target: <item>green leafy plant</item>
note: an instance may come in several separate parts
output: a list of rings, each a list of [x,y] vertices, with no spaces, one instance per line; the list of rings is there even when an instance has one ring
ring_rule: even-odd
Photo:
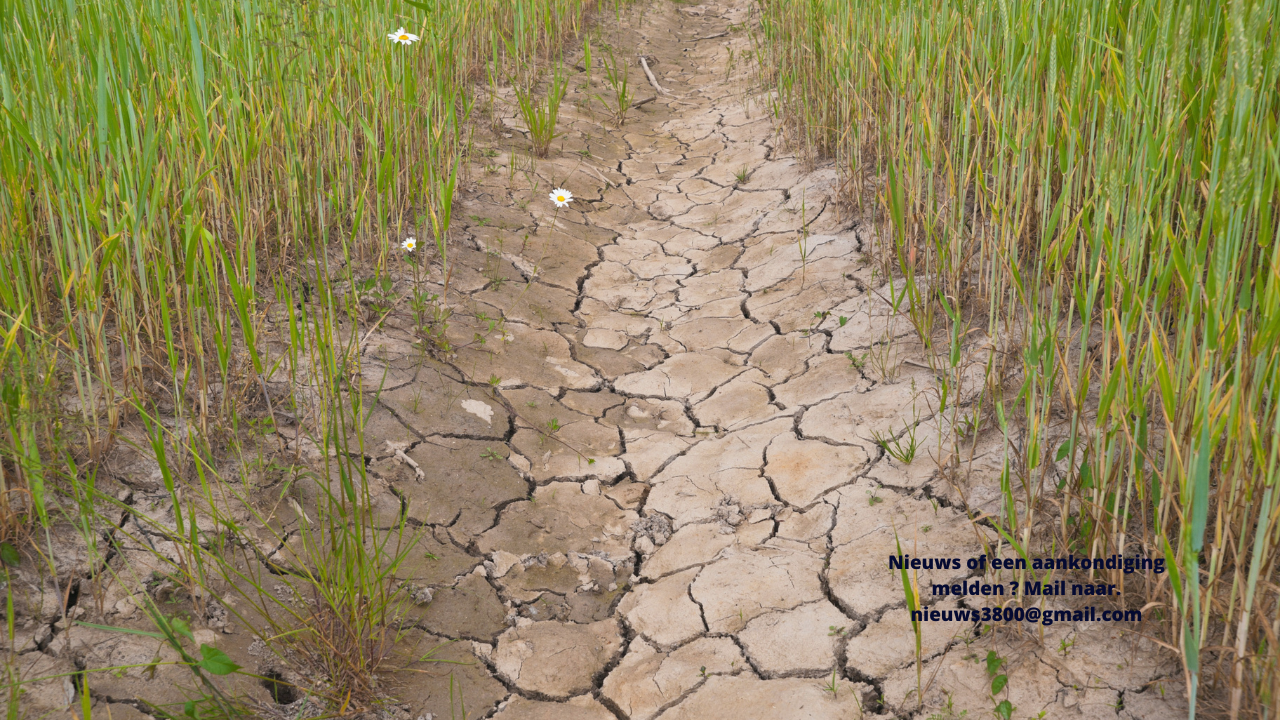
[[[613,49],[609,47],[607,59],[602,56],[601,61],[604,69],[605,81],[612,90],[613,94],[611,98],[607,100],[603,97],[597,96],[611,114],[616,126],[621,127],[625,121],[627,112],[631,109],[633,95],[629,83],[629,67],[625,62],[621,62],[614,56]]]
[[[830,313],[829,311],[815,311],[812,316],[812,319],[808,328],[803,331],[806,336],[811,336],[817,333],[819,326],[829,317]]]
[[[546,158],[552,141],[561,134],[556,132],[559,109],[567,88],[568,78],[562,66],[555,66],[545,95],[541,102],[536,98],[532,88],[523,87],[518,83],[513,83],[519,112],[528,130],[534,156]]]
[[[891,429],[883,434],[872,430],[872,440],[897,461],[903,464],[910,464],[914,458],[919,447],[919,442],[916,435],[917,425],[908,423],[900,437],[893,434]]]
[[[837,670],[833,669],[831,677],[823,687],[823,690],[832,694],[833,698],[838,697],[839,688]]]
[[[923,663],[922,640],[922,631],[919,620],[913,615],[920,610],[918,594],[905,566],[899,569],[899,575],[912,628],[914,639],[914,651],[917,682],[915,693],[917,698],[917,708],[923,708],[923,688],[922,671]],[[895,544],[898,555],[902,556],[902,548],[895,526],[894,530]]]
[[[1007,688],[1008,676],[1000,671],[1005,662],[994,650],[989,650],[985,658],[985,669],[990,683],[989,692],[995,705],[993,713],[1002,720],[1009,720],[1016,709],[1008,699],[996,700],[997,696]]]
[[[153,632],[88,623],[76,621],[82,626],[128,634],[140,635],[161,640],[179,655],[178,664],[188,667],[199,685],[200,698],[185,701],[183,713],[194,718],[199,708],[201,717],[228,719],[242,716],[244,709],[235,701],[224,693],[210,678],[232,674],[241,669],[225,652],[204,642],[197,649],[200,658],[195,657],[183,641],[194,643],[195,639],[188,623],[180,617],[169,617],[160,612],[151,599],[147,596],[145,609],[159,631]],[[89,697],[86,691],[82,696]]]
[[[868,500],[868,505],[872,507],[883,502],[883,498],[879,497],[878,490],[881,489],[877,486],[867,490]]]

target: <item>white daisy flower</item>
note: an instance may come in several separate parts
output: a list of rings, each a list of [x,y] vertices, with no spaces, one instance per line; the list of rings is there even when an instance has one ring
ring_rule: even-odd
[[[402,27],[401,27],[394,32],[387,35],[388,39],[396,43],[406,45],[410,45],[420,40],[419,36],[409,33]]]
[[[402,246],[406,251],[411,252],[415,250],[417,242],[415,238],[409,237],[403,241]]]
[[[562,188],[557,188],[551,192],[549,197],[557,207],[566,207],[573,198],[572,193]]]

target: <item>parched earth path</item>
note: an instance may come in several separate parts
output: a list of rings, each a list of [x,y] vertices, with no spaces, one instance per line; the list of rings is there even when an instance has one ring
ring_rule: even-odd
[[[1177,690],[1176,666],[1114,629],[1065,624],[974,638],[968,622],[924,624],[925,710],[916,701],[915,647],[900,580],[886,568],[897,541],[913,556],[970,557],[995,538],[961,509],[994,509],[1004,448],[1000,435],[978,439],[956,483],[938,469],[949,435],[933,411],[937,381],[923,366],[910,324],[886,300],[892,293],[864,254],[874,234],[836,207],[837,175],[832,167],[806,168],[777,138],[765,96],[754,95],[749,0],[639,4],[601,24],[619,59],[644,54],[665,93],[653,92],[640,66],[629,72],[638,100],[657,95],[615,127],[594,95],[608,96],[597,49],[595,75],[573,74],[550,158],[533,160],[508,98],[497,97],[494,127],[480,130],[456,209],[449,288],[451,356],[432,360],[415,347],[415,323],[407,308],[392,313],[369,335],[362,373],[373,404],[364,441],[378,509],[392,518],[405,507],[419,540],[399,573],[418,589],[407,649],[448,663],[420,663],[385,680],[405,717],[439,719],[483,716],[512,720],[839,719],[869,717],[989,716],[993,705],[981,656],[994,646],[1005,659],[1015,717],[1172,717],[1161,682]],[[153,649],[137,650],[108,634],[27,624],[39,667],[62,668],[62,653],[81,653],[77,666],[148,663]],[[120,717],[139,717],[128,698],[153,698],[177,676],[134,670],[95,680],[95,693]],[[200,629],[247,667],[270,660],[242,632],[221,635]],[[107,588],[101,619],[112,624],[141,621],[127,590]],[[921,447],[909,463],[894,459],[876,440],[905,434],[910,425]],[[136,508],[164,507],[168,495],[156,484],[120,492]],[[968,569],[919,572],[920,587],[967,577]],[[576,195],[569,208],[553,208],[546,193],[560,185]],[[429,290],[443,292],[438,257],[428,275]],[[409,289],[413,274],[402,264],[396,293]],[[63,699],[60,685],[46,688],[50,707]]]
[[[422,627],[439,637],[469,639],[476,664],[457,671],[470,708],[494,707],[502,720],[687,720],[721,718],[811,719],[917,715],[915,649],[900,579],[886,568],[897,537],[912,556],[965,557],[981,554],[983,535],[959,509],[966,506],[935,460],[947,436],[931,410],[938,383],[922,363],[910,364],[912,328],[889,307],[891,292],[863,255],[872,233],[839,212],[834,168],[807,169],[778,140],[765,100],[751,92],[750,2],[729,0],[692,7],[663,3],[608,18],[606,36],[625,58],[645,54],[664,93],[653,92],[639,67],[630,73],[638,97],[658,96],[615,128],[588,95],[609,95],[596,59],[596,76],[574,75],[550,158],[530,161],[522,126],[508,106],[488,152],[480,152],[454,215],[467,227],[455,255],[451,291],[465,298],[451,328],[458,355],[446,366],[422,367],[387,334],[381,351],[389,372],[381,400],[390,434],[427,473],[422,481],[394,457],[379,458],[370,469],[409,501],[410,518],[432,528],[431,601],[422,611]],[[1137,654],[1112,630],[1075,631],[1063,624],[1030,644],[1039,649],[1068,639],[1077,651],[1062,655],[1004,645],[1018,714],[1050,710],[1053,717],[1115,717],[1126,711],[1139,718],[1148,683],[1172,671],[1152,653]],[[986,715],[993,706],[968,623],[939,622],[923,628],[927,706]],[[982,507],[996,497],[1003,439],[981,441],[966,466],[968,507]],[[921,448],[910,464],[894,460],[875,440],[904,434],[913,425]],[[920,572],[921,587],[970,575],[971,571]],[[576,195],[570,207],[558,211],[545,194],[561,185]],[[440,698],[444,686],[413,684],[409,695]]]
[[[585,73],[574,76],[561,118],[562,137],[546,160],[529,161],[521,123],[508,108],[496,155],[482,151],[454,213],[467,226],[450,289],[467,297],[450,330],[460,348],[450,368],[424,368],[383,390],[381,404],[418,437],[395,437],[427,474],[420,483],[409,466],[389,457],[370,466],[408,499],[410,517],[435,527],[441,578],[422,624],[441,638],[469,638],[478,663],[462,673],[469,708],[503,702],[498,719],[858,718],[902,701],[914,649],[900,583],[884,566],[897,530],[915,541],[916,554],[971,555],[981,550],[968,518],[918,493],[936,467],[926,457],[909,468],[894,463],[873,441],[874,434],[899,434],[931,377],[909,369],[885,383],[856,368],[843,352],[865,353],[890,327],[857,227],[832,203],[838,181],[832,168],[811,172],[780,148],[768,110],[750,95],[750,40],[738,28],[751,20],[747,1],[631,11],[607,37],[624,58],[644,54],[665,94],[655,92],[638,65],[630,73],[638,98],[658,95],[616,128],[587,96]],[[930,655],[964,627],[951,623],[928,636]],[[574,193],[572,206],[557,211],[546,196],[560,185]],[[591,92],[610,96],[597,68]],[[506,319],[495,331],[484,319]]]

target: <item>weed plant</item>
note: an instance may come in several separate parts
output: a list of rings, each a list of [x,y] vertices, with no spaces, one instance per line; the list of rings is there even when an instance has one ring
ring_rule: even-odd
[[[552,141],[561,134],[556,132],[559,109],[567,88],[568,77],[562,66],[555,66],[545,97],[540,103],[535,95],[533,88],[522,88],[518,82],[514,84],[517,104],[520,114],[528,129],[533,152],[536,157],[546,157]]]
[[[391,289],[407,234],[434,239],[434,266],[419,247],[414,264],[443,289],[438,298],[416,291],[411,299],[429,336],[448,320],[450,208],[460,169],[475,78],[530,73],[577,35],[593,0],[362,0],[300,4],[275,0],[7,3],[0,10],[0,523],[0,558],[30,537],[50,548],[44,559],[57,576],[48,527],[70,519],[94,553],[102,539],[97,528],[119,522],[119,500],[95,490],[94,479],[127,429],[144,438],[162,473],[171,503],[153,516],[132,507],[138,526],[166,541],[154,559],[193,602],[239,593],[240,621],[281,656],[300,657],[334,707],[367,705],[375,700],[374,673],[387,661],[404,592],[393,575],[411,542],[400,519],[375,512],[363,467],[365,399],[352,387],[368,331],[402,300]],[[246,480],[256,454],[247,437],[287,421],[293,444],[315,448],[319,460],[295,471],[278,503],[295,511],[292,530],[261,514]],[[203,675],[198,685],[210,690],[196,703],[225,715],[229,708]],[[305,603],[283,603],[269,586],[285,576]],[[168,644],[182,648],[171,621],[152,613]],[[112,542],[137,541],[119,528]],[[356,283],[356,267],[374,278]],[[255,537],[245,523],[268,531]]]
[[[621,127],[625,121],[627,112],[632,108],[633,90],[629,84],[630,67],[625,61],[621,61],[616,58],[612,48],[607,48],[607,57],[601,57],[606,82],[612,91],[612,98],[597,96],[613,117],[614,122],[617,127]]]

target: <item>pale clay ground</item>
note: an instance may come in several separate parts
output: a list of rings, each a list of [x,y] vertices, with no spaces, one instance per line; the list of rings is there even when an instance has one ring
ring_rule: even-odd
[[[913,556],[967,557],[981,553],[979,532],[929,455],[940,434],[926,398],[937,384],[929,372],[897,361],[910,355],[911,325],[892,317],[863,254],[873,232],[836,208],[837,172],[827,164],[809,172],[779,141],[762,98],[752,94],[747,34],[725,29],[754,21],[748,0],[724,0],[696,6],[662,3],[603,22],[606,37],[628,58],[636,42],[669,94],[631,113],[621,130],[587,107],[575,74],[551,155],[530,167],[521,124],[506,107],[503,128],[486,136],[499,154],[475,157],[455,210],[452,338],[461,348],[447,363],[421,358],[407,313],[393,313],[370,339],[364,369],[368,388],[383,387],[365,440],[371,478],[392,517],[404,500],[421,540],[401,574],[433,596],[412,609],[417,626],[405,641],[419,654],[454,638],[437,656],[466,663],[396,673],[391,679],[403,718],[451,718],[448,673],[455,674],[470,717],[528,720],[830,719],[929,716],[946,708],[990,717],[984,668],[974,660],[994,646],[1006,659],[1015,716],[1161,718],[1179,715],[1177,668],[1154,647],[1103,625],[1061,624],[977,639],[960,623],[925,624],[925,710],[917,711],[913,642],[899,579],[886,568],[896,530]],[[28,678],[79,667],[147,662],[158,651],[130,636],[27,622],[21,667]],[[139,718],[133,698],[172,700],[178,669],[162,669],[153,680],[138,669],[93,677],[99,717]],[[998,436],[979,444],[965,497],[973,508],[991,502],[1003,446]],[[917,421],[925,449],[906,467],[889,457],[871,439]],[[843,352],[861,352],[894,338],[896,378],[852,367]],[[199,630],[251,670],[270,664],[245,636]],[[128,588],[107,588],[101,622],[140,621]],[[65,682],[34,683],[25,701],[33,711],[66,705]],[[164,508],[164,491],[137,481],[124,492],[135,507]],[[576,194],[572,206],[556,212],[545,196],[556,185]],[[477,315],[507,320],[481,347],[469,341],[488,327]],[[639,66],[629,75],[638,100],[654,94]],[[922,586],[969,573],[920,575]],[[593,92],[607,94],[597,60]],[[807,230],[804,262],[796,239]],[[824,690],[835,669],[838,692]],[[261,687],[235,686],[263,699]],[[128,544],[111,562],[128,560]]]

